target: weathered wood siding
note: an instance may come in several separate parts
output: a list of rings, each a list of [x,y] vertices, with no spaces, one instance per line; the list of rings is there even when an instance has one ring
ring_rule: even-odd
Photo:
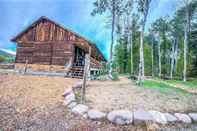
[[[70,59],[73,59],[74,55],[74,47],[77,46],[82,49],[86,52],[88,52],[89,47],[91,46],[92,50],[92,54],[91,56],[99,61],[102,61],[103,59],[102,55],[96,47],[91,45],[88,41],[76,34],[71,31],[64,29],[62,26],[47,19],[44,18],[39,20],[32,25],[24,32],[23,32],[16,37],[14,41],[16,41],[18,46],[17,48],[16,63],[25,63],[26,60],[28,60],[28,63],[32,64],[53,65],[64,65],[70,61]]]

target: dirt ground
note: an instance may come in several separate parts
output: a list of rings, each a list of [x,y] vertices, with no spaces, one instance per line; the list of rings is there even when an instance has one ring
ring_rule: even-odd
[[[63,104],[63,99],[62,94],[66,88],[73,85],[76,82],[80,80],[76,79],[73,79],[57,77],[45,77],[33,76],[11,75],[4,75],[0,74],[0,131],[13,131],[18,130],[27,131],[25,130],[32,131],[60,131],[64,130],[75,131],[91,131],[95,130],[102,131],[108,131],[112,130],[114,131],[129,130],[134,131],[139,129],[139,130],[143,131],[145,127],[141,126],[137,127],[129,126],[123,126],[119,127],[109,123],[105,121],[101,122],[96,122],[84,119],[78,116],[71,114],[66,108]]]
[[[91,82],[89,88],[88,86],[87,93],[88,105],[89,105],[93,108],[108,112],[108,111],[118,109],[126,109],[133,110],[140,109],[151,110],[155,110],[174,113],[175,112],[180,112],[197,111],[197,95],[191,95],[193,94],[186,95],[179,92],[173,92],[163,93],[158,90],[149,88],[137,87],[134,82],[126,78],[122,77],[121,76],[120,81],[113,82],[115,81],[103,81],[105,82],[93,81]]]
[[[130,125],[126,126],[117,126],[106,121],[101,122],[88,120],[70,113],[67,109],[62,103],[63,99],[62,94],[66,88],[67,88],[77,81],[80,81],[76,79],[63,78],[59,77],[45,77],[33,76],[11,75],[4,75],[0,74],[0,131],[47,131],[101,131],[146,131],[148,127],[148,129],[154,128],[154,125],[150,124],[135,126]],[[190,130],[197,129],[197,126],[186,126],[176,127],[172,125],[165,127],[159,127],[158,131],[163,130],[163,128],[167,129],[172,128],[176,131],[176,130],[181,128],[186,130]],[[109,84],[103,83],[103,86],[107,87],[111,85]],[[111,98],[112,100],[116,100],[118,98]],[[96,91],[100,87],[95,87]],[[100,98],[98,94],[98,100]]]

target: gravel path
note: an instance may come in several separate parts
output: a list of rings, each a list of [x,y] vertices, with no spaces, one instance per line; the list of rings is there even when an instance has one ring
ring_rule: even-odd
[[[90,82],[90,85],[87,90],[87,95],[88,105],[90,105],[90,107],[95,108],[102,111],[107,111],[118,109],[125,109],[134,110],[138,109],[155,110],[169,112],[178,112],[197,111],[197,95],[191,95],[193,94],[186,95],[180,92],[173,92],[163,93],[158,90],[149,88],[137,87],[134,82],[131,81],[126,78],[122,77],[119,81],[113,82],[115,81],[103,81],[105,82],[94,81]]]

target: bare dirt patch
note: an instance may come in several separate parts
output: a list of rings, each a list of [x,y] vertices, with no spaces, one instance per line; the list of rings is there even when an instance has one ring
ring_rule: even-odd
[[[65,89],[71,87],[77,81],[79,81],[77,79],[73,79],[57,77],[46,77],[32,76],[12,75],[1,75],[0,79],[4,81],[0,83],[0,98],[2,99],[13,100],[17,99],[17,109],[19,112],[23,112],[25,108],[25,110],[40,107],[38,108],[43,109],[47,106],[49,106],[55,103],[63,100],[61,96]]]
[[[95,121],[91,121],[78,116],[74,115],[68,111],[66,107],[62,103],[63,99],[62,94],[65,88],[67,88],[77,81],[77,79],[72,79],[57,77],[43,77],[33,76],[11,75],[4,75],[0,74],[0,130],[5,131],[20,130],[27,131],[60,131],[64,130],[69,131],[112,131],[146,131],[149,126],[145,125],[134,126],[130,125],[122,126],[117,126],[106,121],[99,122]],[[196,129],[196,126],[192,127],[186,127],[185,131],[186,130],[192,128]],[[176,126],[172,128],[179,130]],[[97,90],[96,86],[94,90]],[[105,83],[102,84],[105,85]]]
[[[158,90],[140,87],[136,86],[134,82],[123,77],[119,81],[113,82],[115,81],[106,81],[102,82],[98,81],[94,81],[90,82],[90,85],[87,90],[87,95],[88,105],[99,110],[103,111],[107,111],[107,112],[112,110],[123,109],[135,110],[140,109],[151,110],[155,110],[169,112],[178,112],[197,111],[197,95],[185,95],[179,92],[173,92],[163,93]]]
[[[43,131],[59,131],[63,130],[74,131],[90,131],[94,130],[103,131],[115,130],[113,131],[129,130],[134,131],[140,129],[145,131],[147,127],[143,126],[132,127],[132,125],[119,127],[112,124],[106,121],[101,122],[93,121],[88,120],[78,116],[74,115],[67,110],[66,106],[63,105],[63,99],[62,95],[65,89],[72,85],[79,80],[75,79],[56,77],[44,77],[34,76],[12,75],[4,75],[0,74],[0,130],[14,130]]]

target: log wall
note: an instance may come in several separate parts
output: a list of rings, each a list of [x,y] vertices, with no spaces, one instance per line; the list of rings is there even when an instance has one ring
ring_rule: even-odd
[[[28,63],[31,64],[51,65],[64,65],[69,62],[69,60],[73,58],[73,45],[69,43],[57,43],[59,42],[53,43],[48,43],[42,42],[44,43],[33,43],[31,47],[18,47],[17,50],[16,63],[25,63],[27,59],[28,61]]]
[[[33,24],[26,30],[13,39],[13,41],[16,41],[18,46],[17,48],[16,59],[16,63],[25,63],[27,59],[29,64],[51,65],[58,65],[63,66],[71,60],[74,56],[74,47],[76,46],[82,49],[87,53],[90,46],[92,50],[91,56],[98,61],[100,61],[104,60],[104,59],[98,49],[85,39],[81,37],[75,33],[62,27],[62,26],[50,20],[45,18],[41,18]],[[93,65],[98,64],[100,63],[95,61]]]

